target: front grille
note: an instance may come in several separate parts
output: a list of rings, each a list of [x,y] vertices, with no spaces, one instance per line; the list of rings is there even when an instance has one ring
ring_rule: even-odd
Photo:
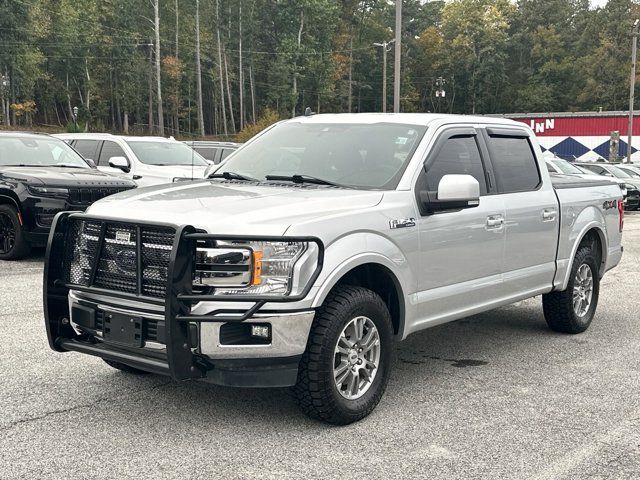
[[[170,258],[175,232],[172,228],[77,219],[70,219],[63,262],[63,280],[68,284],[86,287],[91,286],[116,292],[162,298],[166,293]]]
[[[83,205],[87,206],[105,197],[124,191],[128,190],[133,187],[119,187],[97,188],[91,187],[93,188],[69,188],[69,202],[74,205]]]

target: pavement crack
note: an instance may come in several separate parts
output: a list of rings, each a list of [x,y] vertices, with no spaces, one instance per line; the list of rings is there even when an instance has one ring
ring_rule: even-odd
[[[0,427],[0,433],[7,432],[20,425],[35,422],[55,415],[67,413],[78,410],[89,408],[108,401],[117,401],[126,397],[130,397],[146,391],[151,391],[173,383],[173,379],[147,388],[143,388],[126,394],[110,397],[98,398],[91,402],[70,407],[49,411],[37,416],[19,419],[4,426]]]

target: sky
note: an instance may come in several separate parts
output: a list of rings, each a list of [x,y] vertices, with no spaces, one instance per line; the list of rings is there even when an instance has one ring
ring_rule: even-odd
[[[592,7],[600,7],[606,5],[607,1],[608,0],[591,0],[591,3]]]

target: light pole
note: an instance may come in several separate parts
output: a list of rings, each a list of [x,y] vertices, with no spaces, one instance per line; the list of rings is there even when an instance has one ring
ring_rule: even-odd
[[[78,122],[77,124],[78,116],[78,108],[79,107],[75,106],[73,108],[73,118],[76,132],[78,128]]]
[[[633,131],[634,96],[636,71],[636,62],[637,44],[638,30],[640,23],[640,19],[636,19],[633,25],[632,34],[632,59],[630,83],[629,112],[628,129],[628,133],[626,163],[631,163]]]
[[[396,16],[395,23],[395,45],[394,68],[394,113],[400,113],[400,93],[401,71],[401,33],[402,27],[402,4],[403,0],[396,0],[396,8],[395,12]]]
[[[395,39],[388,42],[387,41],[380,43],[375,43],[372,45],[384,48],[383,49],[383,94],[382,99],[383,113],[386,113],[387,93],[387,77],[386,73],[387,69],[387,54],[390,49],[390,45],[396,41]]]

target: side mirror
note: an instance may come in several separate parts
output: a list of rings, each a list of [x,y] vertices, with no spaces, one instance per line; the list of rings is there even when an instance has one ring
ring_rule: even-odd
[[[465,174],[449,174],[443,176],[439,182],[437,192],[420,192],[420,196],[425,211],[432,212],[447,210],[455,210],[478,207],[480,198],[480,188],[479,183],[473,176]]]
[[[97,166],[94,160],[92,159],[86,158],[85,160],[88,165],[92,168],[97,168]]]
[[[115,168],[121,170],[126,173],[129,173],[131,169],[129,161],[125,157],[119,156],[110,158],[108,163],[110,167]]]

